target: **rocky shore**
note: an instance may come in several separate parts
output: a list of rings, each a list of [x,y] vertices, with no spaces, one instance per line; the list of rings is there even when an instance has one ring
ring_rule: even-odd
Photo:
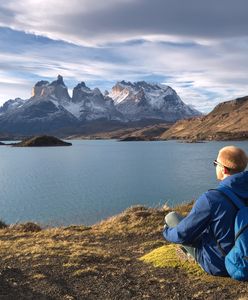
[[[164,216],[170,209],[165,207],[157,209],[137,206],[128,209],[120,214],[89,227],[78,225],[65,227],[41,229],[37,224],[30,223],[15,225],[5,227],[2,222],[0,232],[0,299],[99,299],[247,299],[248,289],[248,283],[234,281],[229,278],[215,277],[205,274],[192,262],[187,262],[175,254],[175,247],[168,244],[162,237],[163,220]],[[180,213],[185,214],[191,209],[192,203],[175,208]]]

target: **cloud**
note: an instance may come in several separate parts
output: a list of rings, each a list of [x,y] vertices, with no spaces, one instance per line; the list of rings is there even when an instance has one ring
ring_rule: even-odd
[[[88,47],[80,46],[7,29],[1,29],[0,37],[3,42],[0,46],[0,69],[5,72],[5,76],[0,77],[0,83],[2,78],[9,78],[7,82],[11,82],[12,75],[16,83],[17,78],[25,80],[25,88],[29,82],[29,87],[26,98],[30,95],[30,91],[35,82],[41,79],[52,80],[59,74],[63,75],[70,90],[80,81],[85,81],[90,87],[97,86],[103,89],[109,89],[115,81],[124,79],[132,81],[145,80],[162,82],[173,87],[185,102],[194,106],[204,112],[209,111],[219,101],[245,94],[246,81],[248,65],[246,58],[246,49],[243,45],[238,43],[239,39],[234,41],[216,42],[205,45],[194,42],[175,42],[136,40],[108,44],[106,47]],[[15,83],[16,89],[20,89],[20,84]],[[235,56],[229,53],[237,52]]]
[[[221,0],[217,1],[181,0],[107,0],[103,1],[89,0],[72,0],[68,1],[56,0],[24,0],[20,2],[10,0],[0,4],[0,74],[1,100],[20,96],[26,98],[30,95],[31,88],[37,80],[45,79],[51,81],[59,74],[63,75],[70,90],[80,81],[85,81],[90,87],[97,86],[103,89],[109,89],[115,81],[124,79],[132,81],[145,80],[162,82],[172,86],[186,103],[192,104],[203,112],[208,112],[219,102],[247,94],[248,62],[247,58],[248,40],[246,11],[248,7],[248,2],[244,0]]]
[[[44,35],[56,39],[61,39],[81,44],[93,43],[98,44],[102,44],[113,40],[122,40],[144,36],[166,37],[171,36],[199,39],[214,39],[218,38],[247,36],[248,19],[246,13],[248,8],[248,4],[246,0],[211,0],[207,1],[191,0],[184,1],[180,0],[131,0],[106,0],[103,2],[95,0],[72,0],[68,1],[54,0],[38,0],[34,1],[30,0],[22,0],[20,3],[15,0],[10,0],[5,3],[0,5],[0,11],[4,11],[4,17],[0,22],[1,26],[10,26],[10,27]]]

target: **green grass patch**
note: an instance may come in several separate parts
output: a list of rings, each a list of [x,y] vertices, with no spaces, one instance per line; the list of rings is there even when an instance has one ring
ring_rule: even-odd
[[[141,257],[140,260],[145,262],[146,263],[150,263],[155,267],[166,268],[166,267],[183,269],[184,270],[188,273],[195,275],[199,275],[204,274],[203,270],[200,267],[196,262],[188,260],[184,260],[178,257],[176,249],[179,246],[172,244],[169,245],[165,245],[156,249]]]

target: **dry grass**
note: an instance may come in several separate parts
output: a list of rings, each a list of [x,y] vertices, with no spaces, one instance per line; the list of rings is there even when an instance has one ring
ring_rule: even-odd
[[[203,275],[197,266],[177,260],[172,245],[166,244],[162,237],[164,215],[172,210],[168,207],[160,208],[147,208],[140,206],[134,206],[116,216],[90,227],[82,226],[73,226],[57,228],[36,229],[34,225],[18,225],[0,229],[0,298],[7,290],[11,299],[80,299],[142,299],[146,297],[150,299],[184,299],[186,295],[190,295],[195,299],[203,299],[205,295],[213,295],[217,293],[211,291],[206,294],[204,291],[197,296],[204,282],[204,290],[216,284],[221,292],[222,288],[229,295],[243,296],[246,287],[227,279],[218,279],[205,275],[203,280]],[[176,207],[176,211],[184,215],[191,209],[192,203]],[[172,286],[168,286],[170,280]]]
[[[98,272],[97,267],[88,267],[84,269],[79,269],[73,272],[73,276],[90,276],[94,275],[92,276],[99,274],[99,270]]]
[[[93,226],[92,229],[98,232],[103,233],[108,233],[110,236],[118,234],[126,235],[140,233],[138,234],[156,233],[160,231],[163,224],[163,219],[164,213],[162,209],[146,208],[142,206],[133,206],[122,213],[118,215],[103,221]]]
[[[32,278],[36,280],[42,280],[46,278],[47,277],[43,274],[38,274],[40,273],[32,275]]]

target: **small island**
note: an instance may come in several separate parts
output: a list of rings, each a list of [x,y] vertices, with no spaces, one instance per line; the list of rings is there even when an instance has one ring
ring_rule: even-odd
[[[62,146],[71,146],[72,144],[73,143],[66,142],[61,140],[56,137],[43,135],[44,136],[37,136],[27,139],[26,139],[21,142],[13,144],[12,146],[17,147],[43,147]]]
[[[0,146],[5,145],[3,142],[0,142]]]

